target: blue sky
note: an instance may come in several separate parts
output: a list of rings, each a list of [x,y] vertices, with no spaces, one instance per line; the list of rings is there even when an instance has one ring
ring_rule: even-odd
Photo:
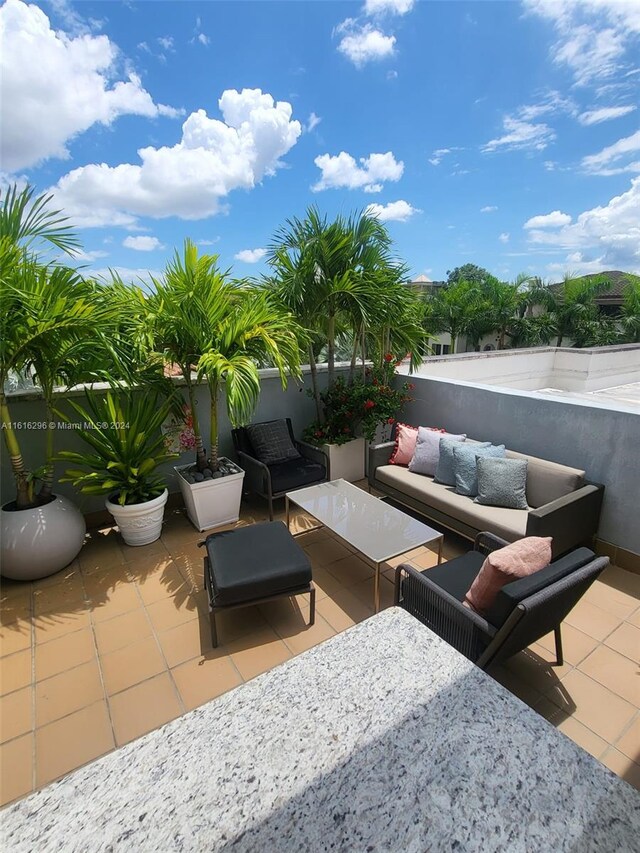
[[[330,216],[368,208],[385,221],[411,273],[441,280],[449,269],[467,262],[478,263],[506,280],[523,271],[557,281],[565,271],[580,273],[616,268],[640,273],[640,1],[630,0],[529,0],[506,2],[414,2],[410,0],[364,0],[358,3],[262,0],[223,2],[24,2],[7,0],[0,9],[2,28],[2,185],[17,179],[51,192],[82,230],[84,253],[79,260],[93,270],[118,269],[128,278],[143,270],[157,271],[188,235],[240,277],[265,272],[264,251],[277,228],[313,203]]]

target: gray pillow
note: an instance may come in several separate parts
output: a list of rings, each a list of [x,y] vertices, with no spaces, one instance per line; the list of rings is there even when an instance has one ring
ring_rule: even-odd
[[[447,437],[454,441],[464,441],[467,435],[454,435],[433,430],[423,427],[419,427],[414,455],[411,460],[408,467],[410,471],[430,476],[435,475],[440,455],[440,441],[443,437]]]
[[[258,460],[268,465],[300,458],[300,454],[292,443],[287,424],[285,420],[275,420],[273,421],[250,425],[246,427],[252,447]]]
[[[527,460],[484,457],[478,456],[477,461],[478,495],[474,500],[481,504],[517,509],[528,509],[526,497]]]
[[[494,446],[489,442],[478,444],[470,444],[464,443],[453,447],[454,462],[455,487],[458,494],[474,497],[478,494],[477,479],[477,460],[478,456],[489,457],[505,457],[505,445]]]
[[[448,485],[455,485],[455,476],[453,467],[454,463],[453,449],[456,444],[466,441],[466,434],[451,437],[446,435],[440,439],[439,450],[439,457],[434,478],[435,482]]]

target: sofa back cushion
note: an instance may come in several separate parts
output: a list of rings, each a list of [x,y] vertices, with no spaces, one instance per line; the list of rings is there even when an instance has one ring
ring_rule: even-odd
[[[538,508],[570,493],[581,487],[584,483],[585,474],[583,470],[576,469],[556,463],[508,450],[505,455],[509,458],[524,459],[528,460],[526,495],[528,505],[533,508]]]
[[[494,603],[486,612],[487,621],[496,628],[501,627],[513,610],[520,602],[555,582],[588,564],[595,558],[595,554],[589,549],[585,547],[581,547],[553,562],[534,574],[509,582],[498,592]]]

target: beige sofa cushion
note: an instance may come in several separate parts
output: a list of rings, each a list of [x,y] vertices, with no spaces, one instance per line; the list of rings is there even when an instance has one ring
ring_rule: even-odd
[[[509,458],[524,459],[528,460],[527,473],[527,484],[526,488],[527,502],[530,507],[537,508],[549,503],[574,491],[583,485],[585,475],[584,471],[534,457],[508,450],[505,455]]]
[[[387,465],[376,468],[376,477],[383,483],[441,512],[454,518],[476,530],[489,530],[495,534],[510,541],[526,535],[528,510],[517,510],[476,504],[472,498],[457,494],[452,487],[435,483],[431,477],[414,473],[397,466]]]

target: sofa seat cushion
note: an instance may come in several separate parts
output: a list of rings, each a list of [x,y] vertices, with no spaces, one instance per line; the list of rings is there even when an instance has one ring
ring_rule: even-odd
[[[206,540],[210,583],[213,591],[213,603],[217,606],[231,605],[279,594],[308,585],[312,579],[312,571],[309,558],[296,542],[282,522],[267,522],[209,535]]]
[[[411,472],[404,468],[387,465],[376,468],[376,477],[382,483],[424,504],[426,515],[430,506],[477,531],[487,530],[509,541],[525,536],[528,514],[527,510],[517,510],[476,504],[472,498],[457,494],[452,487],[436,483],[429,477]]]
[[[462,603],[466,593],[478,574],[485,559],[484,555],[476,551],[470,551],[458,557],[423,571],[423,575]]]
[[[326,474],[325,466],[302,457],[295,459],[268,465],[271,476],[272,493],[276,494],[292,490],[316,483],[325,479]]]
[[[575,469],[570,467],[531,456],[507,450],[506,458],[527,459],[527,472],[526,497],[529,506],[535,508],[543,506],[578,489],[584,484],[585,474],[584,470]]]

